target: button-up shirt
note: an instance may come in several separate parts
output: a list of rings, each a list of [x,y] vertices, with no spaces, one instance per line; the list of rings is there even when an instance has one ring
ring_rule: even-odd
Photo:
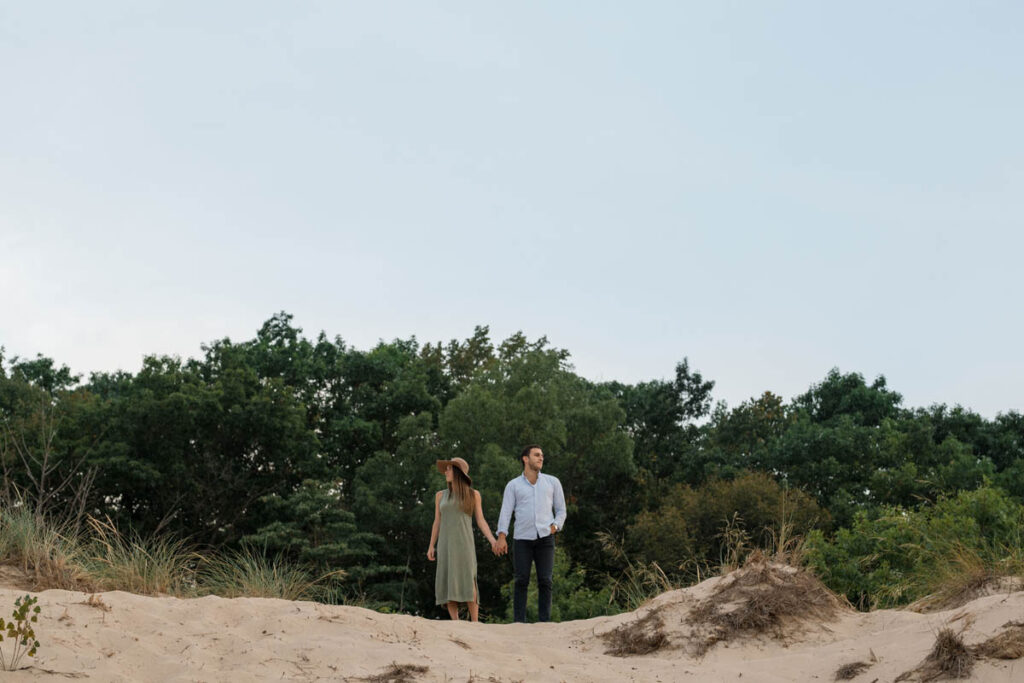
[[[498,533],[508,534],[509,525],[514,512],[515,518],[514,539],[533,540],[551,535],[550,525],[554,524],[557,530],[562,530],[566,516],[566,509],[563,490],[559,480],[554,476],[538,473],[536,484],[531,484],[524,474],[508,482],[505,488],[497,529]]]

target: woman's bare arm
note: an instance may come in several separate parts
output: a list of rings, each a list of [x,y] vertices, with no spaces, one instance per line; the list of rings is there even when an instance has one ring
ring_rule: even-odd
[[[435,514],[432,528],[430,541],[427,553],[428,560],[433,561],[436,559],[435,546],[439,535],[440,517],[439,502],[443,492],[440,491],[435,494]]]
[[[491,531],[482,511],[482,498],[479,491],[474,490],[475,498],[475,517],[477,525],[480,528],[491,545],[493,550],[497,542]]]

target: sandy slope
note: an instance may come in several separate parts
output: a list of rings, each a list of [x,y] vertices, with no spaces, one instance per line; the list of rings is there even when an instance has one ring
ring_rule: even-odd
[[[906,611],[845,612],[832,622],[811,624],[787,643],[765,639],[720,643],[699,659],[678,645],[644,656],[612,657],[600,636],[656,607],[671,629],[683,626],[689,607],[709,593],[718,578],[697,586],[664,594],[637,613],[559,624],[487,625],[380,614],[365,609],[263,599],[184,599],[144,597],[121,592],[99,593],[98,604],[87,604],[88,594],[56,590],[37,593],[42,612],[36,631],[42,644],[37,658],[22,660],[29,668],[0,676],[5,681],[82,678],[98,681],[354,681],[381,673],[391,664],[419,664],[429,667],[416,681],[832,681],[839,666],[854,661],[878,660],[854,681],[890,681],[919,663],[931,648],[938,630],[948,624],[961,628],[968,643],[978,642],[1000,631],[1005,623],[1024,619],[1024,592],[985,596],[955,610],[923,614]],[[978,663],[971,679],[977,681],[1024,681],[1024,659]],[[0,588],[0,604],[5,614],[19,592]]]

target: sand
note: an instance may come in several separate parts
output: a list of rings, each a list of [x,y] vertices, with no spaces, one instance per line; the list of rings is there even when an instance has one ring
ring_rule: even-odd
[[[888,682],[918,665],[931,649],[938,631],[946,626],[961,632],[969,645],[999,633],[1009,621],[1024,621],[1024,592],[1005,592],[979,598],[955,609],[922,614],[906,610],[881,610],[865,614],[843,608],[835,617],[801,624],[783,637],[742,637],[715,645],[700,657],[680,638],[687,631],[689,610],[712,593],[722,579],[711,579],[699,585],[661,595],[634,613],[556,624],[477,624],[378,613],[360,608],[268,599],[207,597],[192,599],[142,596],[120,592],[91,594],[59,590],[36,592],[42,610],[36,630],[41,646],[36,657],[23,659],[21,671],[0,675],[6,681],[85,679],[96,681],[311,681],[404,680],[415,681],[618,681],[833,681],[840,666],[859,661],[871,665],[851,681]],[[644,656],[607,656],[604,635],[655,610],[670,636],[668,646]],[[1024,681],[1024,659],[977,662],[971,681]],[[406,678],[373,679],[396,665],[413,665],[427,668]],[[0,592],[4,617],[22,591],[4,587]]]

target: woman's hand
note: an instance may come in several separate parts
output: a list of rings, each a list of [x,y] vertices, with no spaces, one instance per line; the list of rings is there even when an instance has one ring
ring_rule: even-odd
[[[436,557],[435,549],[434,546],[430,546],[428,549],[427,553],[427,557],[429,561],[435,561]]]

